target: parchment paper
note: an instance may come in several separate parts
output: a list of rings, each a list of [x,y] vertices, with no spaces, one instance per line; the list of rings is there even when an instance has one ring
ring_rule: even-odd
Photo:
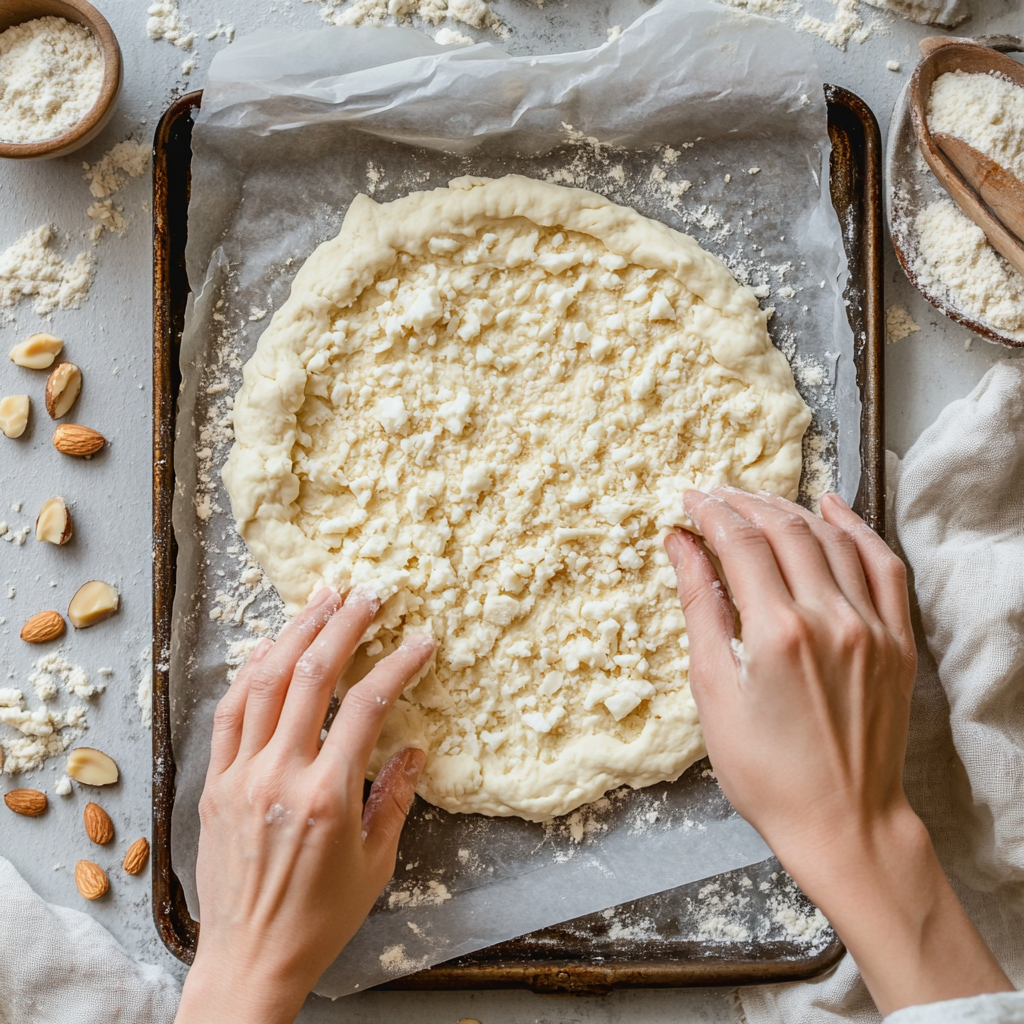
[[[841,298],[847,271],[839,225],[828,198],[826,111],[821,82],[807,43],[779,24],[699,2],[664,0],[612,42],[593,51],[513,59],[489,44],[447,50],[411,28],[337,28],[311,32],[259,32],[220,52],[213,61],[195,131],[187,265],[193,292],[183,340],[174,522],[179,546],[171,677],[177,792],[173,825],[173,862],[196,917],[194,866],[201,792],[214,705],[255,638],[280,626],[280,603],[235,534],[218,472],[230,444],[229,405],[268,313],[285,301],[294,273],[318,243],[336,234],[352,197],[362,190],[383,202],[466,173],[493,176],[515,172],[588,187],[693,235],[778,307],[769,329],[794,366],[801,389],[815,413],[810,453],[824,474],[852,501],[859,482],[859,405],[853,365],[853,340]],[[447,814],[418,801],[403,836],[396,877],[361,930],[317,986],[320,993],[337,997],[520,934],[767,858],[770,850],[724,799],[705,761],[675,782],[636,792],[626,789],[550,824]]]

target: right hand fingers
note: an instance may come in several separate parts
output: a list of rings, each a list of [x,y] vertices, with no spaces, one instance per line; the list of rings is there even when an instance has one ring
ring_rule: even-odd
[[[276,729],[285,697],[296,663],[341,605],[341,596],[335,591],[325,586],[282,632],[273,647],[249,676],[249,688],[244,711],[244,721],[239,748],[239,756],[251,757],[265,747]]]
[[[211,740],[211,754],[207,775],[208,779],[226,770],[233,762],[238,752],[243,727],[244,713],[251,677],[258,665],[274,646],[271,640],[265,638],[260,640],[246,664],[240,669],[231,685],[216,707]]]
[[[916,658],[916,650],[911,619],[906,569],[904,563],[872,529],[836,494],[827,494],[820,500],[821,513],[825,521],[845,531],[856,546],[873,603],[882,621],[901,641],[906,651]]]
[[[351,688],[344,696],[341,707],[320,751],[318,761],[330,777],[337,779],[348,789],[348,797],[354,801],[361,800],[362,786],[367,764],[387,716],[410,679],[426,664],[435,647],[433,638],[425,634],[418,634],[408,638],[400,647],[377,664],[370,673]]]
[[[689,645],[691,688],[699,707],[737,677],[736,662],[732,647],[735,631],[734,615],[730,601],[710,559],[696,538],[688,532],[680,531],[666,535],[664,542],[665,550],[676,571],[679,597],[686,620]]]
[[[781,574],[774,554],[762,531],[720,497],[691,489],[684,494],[684,507],[704,536],[706,543],[721,563],[737,605],[745,621],[750,621],[764,610],[791,607],[794,601]]]

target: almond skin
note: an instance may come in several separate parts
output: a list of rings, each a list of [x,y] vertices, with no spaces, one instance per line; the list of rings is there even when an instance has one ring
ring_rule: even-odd
[[[47,610],[38,613],[30,618],[24,625],[20,632],[20,638],[28,643],[41,644],[51,641],[63,635],[65,628],[65,621],[58,611]]]
[[[56,428],[53,438],[53,445],[60,453],[78,457],[89,458],[103,448],[106,442],[104,436],[91,428],[76,424],[61,424]]]
[[[134,842],[127,852],[123,862],[123,868],[129,875],[138,875],[143,869],[149,854],[149,841],[143,837]]]
[[[78,397],[82,383],[82,375],[78,366],[69,362],[60,363],[50,374],[45,385],[45,408],[52,419],[59,419],[68,413]]]
[[[35,529],[36,539],[41,542],[47,542],[60,546],[66,544],[73,534],[73,525],[70,513],[63,499],[59,495],[48,499],[43,505],[37,518]]]
[[[110,816],[97,803],[91,802],[86,805],[83,814],[83,819],[86,833],[89,839],[98,845],[104,845],[110,842],[114,836],[114,827]]]
[[[31,817],[41,816],[48,808],[48,800],[46,794],[40,791],[31,789],[20,789],[10,791],[4,795],[4,802],[11,811],[20,815]]]
[[[85,860],[79,860],[76,865],[74,873],[76,884],[81,895],[88,900],[94,900],[103,896],[109,889],[109,880],[103,869],[93,862]]]

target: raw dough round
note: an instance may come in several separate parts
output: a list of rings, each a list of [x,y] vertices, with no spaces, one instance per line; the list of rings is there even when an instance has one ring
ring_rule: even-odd
[[[796,497],[800,477],[802,437],[810,418],[784,357],[772,346],[755,295],[692,239],[590,192],[511,175],[498,180],[463,179],[380,206],[364,195],[353,201],[340,234],[311,254],[246,366],[233,414],[236,441],[223,471],[238,529],[293,615],[320,585],[372,587],[386,603],[343,683],[349,685],[410,632],[429,630],[439,641],[435,659],[392,710],[370,769],[407,744],[428,751],[418,793],[446,810],[543,819],[566,813],[624,783],[637,787],[675,778],[705,751],[688,680],[687,637],[660,533],[681,521],[681,491],[720,483]]]

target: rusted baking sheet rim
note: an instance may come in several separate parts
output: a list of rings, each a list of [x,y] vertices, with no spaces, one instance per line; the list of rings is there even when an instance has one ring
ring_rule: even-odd
[[[154,159],[154,216],[153,647],[153,902],[156,927],[168,950],[187,964],[194,958],[199,926],[191,917],[171,861],[171,825],[175,788],[175,766],[172,747],[168,666],[176,555],[171,516],[174,483],[173,452],[176,404],[180,377],[178,354],[189,288],[184,265],[190,174],[192,113],[200,106],[200,91],[180,97],[165,113],[156,131]],[[570,958],[553,954],[557,928],[515,939],[389,983],[384,988],[409,990],[523,988],[545,993],[598,994],[621,988],[705,986],[799,980],[814,977],[834,966],[845,951],[838,939],[813,954],[795,958],[783,944],[753,944],[716,953],[713,947],[694,945],[692,957],[668,955],[643,944],[614,957]],[[849,311],[854,334],[858,384],[863,402],[861,439],[862,479],[854,508],[880,533],[884,528],[884,487],[881,142],[877,122],[864,102],[845,89],[826,85],[832,146],[830,188],[845,231],[850,264]]]

